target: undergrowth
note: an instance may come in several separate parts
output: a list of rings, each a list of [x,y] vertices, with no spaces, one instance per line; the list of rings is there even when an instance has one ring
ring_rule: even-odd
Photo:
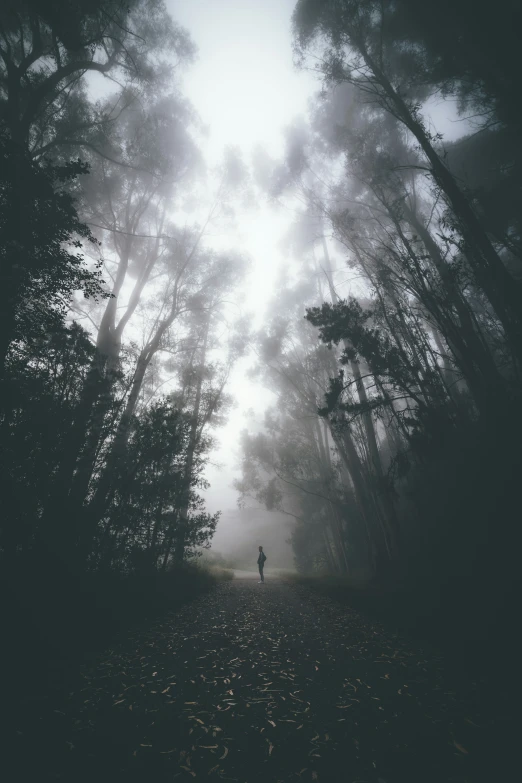
[[[229,570],[186,563],[166,571],[135,572],[127,575],[112,573],[75,574],[66,568],[49,567],[45,562],[31,563],[30,572],[20,568],[1,575],[2,605],[0,621],[2,625],[5,661],[2,671],[5,678],[5,693],[10,692],[16,702],[23,701],[24,697],[33,698],[37,692],[47,693],[64,681],[67,672],[114,642],[120,632],[178,608],[209,590],[220,581],[232,579],[234,574]]]

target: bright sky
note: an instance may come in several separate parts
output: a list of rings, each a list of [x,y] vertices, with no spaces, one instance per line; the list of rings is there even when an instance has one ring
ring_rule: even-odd
[[[194,104],[205,122],[210,126],[210,138],[206,153],[212,159],[218,159],[224,145],[239,145],[247,155],[258,142],[274,155],[281,152],[282,130],[296,114],[305,113],[307,100],[316,84],[308,75],[294,71],[292,61],[290,19],[296,0],[167,0],[167,5],[174,19],[188,29],[199,50],[199,61],[189,69],[183,80],[185,93]]]
[[[290,17],[296,0],[167,0],[168,7],[174,19],[188,29],[199,50],[198,61],[184,73],[182,89],[210,129],[204,152],[210,164],[220,161],[224,147],[232,145],[240,148],[247,162],[252,151],[259,143],[273,156],[279,157],[283,151],[283,132],[295,116],[306,113],[307,101],[319,85],[307,74],[298,72],[293,68],[291,42]],[[258,209],[242,216],[236,233],[230,236],[230,244],[238,244],[252,259],[253,265],[243,306],[256,320],[260,318],[273,290],[278,268],[283,261],[278,244],[288,225],[288,218],[260,204]],[[237,400],[225,428],[215,432],[220,446],[212,456],[212,462],[222,464],[221,469],[210,465],[206,475],[212,486],[205,496],[210,511],[230,509],[236,507],[237,493],[230,486],[237,475],[239,434],[247,425],[246,413],[250,408],[261,412],[270,401],[270,396],[263,388],[248,381],[245,376],[246,361],[236,367],[228,389]]]

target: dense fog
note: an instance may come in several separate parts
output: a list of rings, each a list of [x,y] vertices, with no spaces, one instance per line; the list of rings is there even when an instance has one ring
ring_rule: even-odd
[[[490,613],[514,587],[520,453],[520,376],[522,364],[521,168],[518,33],[519,12],[502,0],[495,15],[467,0],[429,4],[414,1],[166,2],[162,0],[91,0],[77,3],[24,1],[4,4],[0,13],[1,252],[2,518],[0,558],[19,595],[45,581],[42,606],[77,594],[123,595],[135,578],[147,586],[197,562],[255,572],[258,546],[264,545],[270,567],[307,575],[334,575],[400,592],[403,600],[476,618],[487,597]]]

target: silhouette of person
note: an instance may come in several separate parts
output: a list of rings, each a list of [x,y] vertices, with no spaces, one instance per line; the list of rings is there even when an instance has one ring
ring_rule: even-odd
[[[263,551],[263,547],[259,545],[259,555],[257,561],[260,575],[260,579],[258,583],[264,583],[264,575],[263,571],[265,562],[267,558]]]

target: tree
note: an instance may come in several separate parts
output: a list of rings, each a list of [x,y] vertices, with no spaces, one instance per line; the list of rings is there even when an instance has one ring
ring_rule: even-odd
[[[503,327],[517,357],[521,357],[521,296],[519,283],[513,279],[485,231],[472,205],[437,151],[422,118],[418,98],[422,90],[421,81],[411,80],[416,52],[411,49],[405,57],[395,57],[394,39],[389,37],[387,22],[394,9],[393,5],[385,6],[371,0],[348,0],[342,3],[318,3],[314,0],[300,0],[293,15],[298,45],[303,56],[306,48],[319,39],[325,44],[320,55],[321,64],[320,69],[328,83],[351,83],[392,115],[417,141],[433,178],[446,199],[452,213],[454,228],[461,233],[465,252],[477,281],[486,295]]]
[[[6,281],[1,340],[7,370],[3,390],[12,392],[11,408],[5,408],[0,424],[11,440],[1,462],[15,479],[13,497],[19,498],[24,472],[23,453],[34,472],[35,498],[19,512],[10,510],[2,556],[15,561],[36,552],[81,573],[107,567],[127,573],[141,552],[153,568],[170,561],[172,541],[178,537],[181,515],[185,516],[183,557],[210,540],[219,516],[207,514],[197,490],[205,485],[203,473],[211,442],[205,428],[217,425],[228,404],[224,389],[232,360],[223,368],[203,353],[200,366],[199,401],[193,418],[189,412],[194,399],[158,399],[153,377],[167,368],[169,355],[191,353],[190,342],[199,350],[200,335],[190,322],[204,298],[212,319],[219,317],[220,298],[236,286],[242,262],[232,253],[214,253],[202,246],[208,225],[223,211],[232,187],[231,172],[238,157],[230,154],[212,195],[207,221],[180,226],[170,215],[187,213],[187,194],[197,192],[202,166],[196,143],[198,120],[189,102],[177,90],[174,71],[192,58],[194,50],[187,33],[172,21],[162,0],[59,2],[26,1],[0,11],[0,116],[3,161],[1,232],[4,239],[3,272]],[[37,417],[43,412],[35,392],[18,401],[20,385],[41,390],[42,401],[55,412],[56,428],[46,439],[41,435]],[[105,76],[116,88],[100,102],[92,99],[93,76]],[[40,353],[44,345],[64,356],[47,370]],[[170,365],[169,387],[176,389],[183,372],[183,360]],[[65,325],[72,312],[94,331],[94,342],[77,324]],[[109,291],[101,282],[101,270],[113,281]],[[81,153],[85,161],[68,161],[72,151]],[[74,295],[80,292],[93,301],[86,304]],[[62,377],[75,380],[70,390]],[[78,358],[66,346],[77,345]]]
[[[84,145],[80,132],[89,131],[112,114],[103,113],[98,117],[86,101],[84,76],[89,73],[99,73],[110,78],[132,92],[143,90],[159,80],[166,83],[176,60],[185,61],[193,56],[194,49],[185,31],[173,23],[162,0],[131,0],[125,3],[120,0],[88,0],[73,4],[65,0],[42,3],[30,0],[15,4],[10,0],[1,11],[0,56],[4,63],[0,120],[9,130],[12,140],[29,146],[33,154],[38,154],[56,144]]]
[[[119,145],[125,149],[124,157],[136,164],[136,170],[125,169],[95,158],[93,162],[93,174],[84,190],[85,208],[91,224],[101,237],[108,239],[104,264],[112,280],[111,295],[97,325],[96,352],[85,388],[75,428],[71,433],[68,458],[64,463],[64,471],[57,483],[57,500],[60,504],[64,486],[70,486],[75,468],[76,474],[71,491],[78,507],[85,499],[101,435],[104,418],[111,401],[111,389],[118,376],[124,332],[136,311],[153,275],[167,277],[171,274],[168,259],[177,253],[178,243],[193,240],[182,235],[173,224],[166,224],[166,210],[172,206],[179,180],[192,168],[199,157],[186,127],[179,127],[182,118],[188,123],[190,115],[182,112],[178,117],[179,106],[172,98],[138,110],[134,108],[123,113],[118,124],[113,129]],[[127,407],[130,411],[148,365],[142,358]],[[134,277],[134,283],[121,313],[124,292]]]
[[[50,329],[33,329],[26,339],[19,339],[11,346],[6,363],[6,382],[11,390],[10,405],[3,409],[1,420],[1,482],[0,489],[3,507],[1,539],[0,547],[4,561],[10,561],[20,552],[27,553],[44,541],[51,531],[42,529],[40,517],[49,489],[49,483],[59,469],[68,430],[71,426],[94,349],[87,333],[77,324],[67,325],[58,322]]]
[[[82,291],[86,298],[106,298],[107,294],[103,288],[99,263],[92,272],[87,266],[82,251],[83,243],[94,245],[96,241],[90,230],[79,218],[74,200],[64,187],[85,173],[85,166],[78,161],[61,166],[48,165],[43,168],[37,166],[24,155],[13,169],[13,144],[3,132],[0,136],[0,151],[3,175],[0,181],[0,253],[2,284],[2,303],[0,318],[0,372],[2,376],[9,346],[15,341],[26,340],[52,329],[59,329],[64,320],[74,291]],[[22,203],[13,195],[17,187],[23,195]]]
[[[518,103],[514,98],[520,78],[520,63],[517,53],[517,31],[521,22],[521,10],[518,4],[502,0],[493,12],[485,5],[477,6],[469,0],[443,1],[435,7],[428,5],[421,6],[412,0],[400,0],[395,4],[394,15],[389,18],[389,33],[400,46],[409,51],[421,46],[423,54],[423,78],[439,88],[443,95],[457,95],[463,111],[468,110],[478,115],[479,123],[488,125],[499,122],[515,129],[519,134],[522,127]]]

